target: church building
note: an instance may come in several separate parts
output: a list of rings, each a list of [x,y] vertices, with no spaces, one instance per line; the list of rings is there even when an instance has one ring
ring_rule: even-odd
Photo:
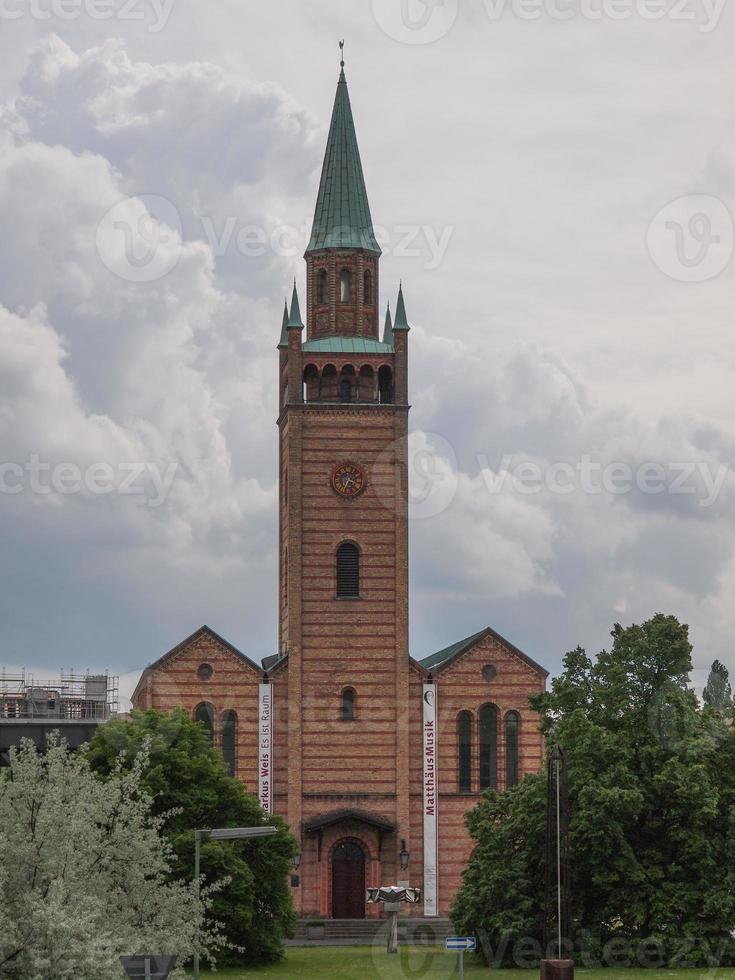
[[[393,310],[379,323],[381,250],[375,238],[344,70],[340,73],[306,261],[305,324],[296,288],[284,314],[278,346],[279,518],[279,635],[277,651],[259,663],[205,626],[146,668],[133,695],[133,707],[169,710],[179,705],[205,726],[233,774],[260,798],[263,809],[283,816],[300,843],[300,863],[292,882],[295,908],[304,917],[356,919],[380,914],[380,906],[365,904],[365,888],[405,883],[421,890],[421,904],[408,907],[413,915],[447,916],[472,846],[463,818],[486,788],[505,789],[542,765],[543,741],[527,697],[544,689],[548,672],[488,626],[442,650],[416,658],[408,653],[408,510],[409,322],[402,287]]]

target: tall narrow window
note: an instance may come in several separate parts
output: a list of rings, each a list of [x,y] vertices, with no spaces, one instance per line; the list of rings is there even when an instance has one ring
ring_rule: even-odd
[[[365,270],[363,278],[363,298],[365,305],[372,305],[373,300],[372,277],[370,271]]]
[[[194,714],[194,720],[203,726],[211,743],[214,741],[214,710],[211,704],[202,702],[196,708]]]
[[[340,301],[343,303],[350,303],[351,299],[351,272],[347,269],[343,269],[340,274]]]
[[[505,748],[506,788],[516,785],[519,778],[519,735],[520,719],[518,713],[514,711],[509,711],[505,718]]]
[[[458,787],[460,793],[469,793],[472,789],[472,714],[468,711],[463,711],[458,715],[457,726],[458,748]]]
[[[360,588],[359,550],[356,545],[350,542],[344,542],[338,547],[336,555],[336,593],[338,598],[359,598]]]
[[[352,391],[352,387],[350,378],[346,376],[341,376],[339,383],[339,398],[340,402],[347,403],[351,402]]]
[[[221,723],[221,745],[223,758],[227,766],[230,776],[234,776],[236,768],[236,745],[237,717],[234,711],[225,711],[222,716]]]
[[[348,687],[343,690],[342,694],[341,711],[340,716],[342,721],[354,721],[356,717],[356,693],[353,689]]]
[[[479,714],[479,778],[481,791],[490,788],[497,789],[498,765],[498,711],[494,705],[489,704],[482,707]]]
[[[379,400],[381,404],[389,404],[393,403],[393,382],[392,373],[390,367],[384,365],[380,367],[378,374]]]
[[[322,269],[318,272],[317,281],[317,303],[324,306],[328,301],[328,283],[326,270]]]

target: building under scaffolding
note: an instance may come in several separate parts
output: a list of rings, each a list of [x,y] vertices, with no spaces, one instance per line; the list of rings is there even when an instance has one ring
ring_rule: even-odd
[[[40,749],[45,745],[47,734],[57,729],[71,747],[77,747],[92,737],[98,726],[118,713],[118,678],[105,674],[85,674],[63,673],[51,680],[36,677],[27,672],[12,673],[3,669],[0,673],[0,764],[6,763],[8,750],[24,737],[31,738]]]

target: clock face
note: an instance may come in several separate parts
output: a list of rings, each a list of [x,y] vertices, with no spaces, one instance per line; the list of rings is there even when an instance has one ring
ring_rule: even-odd
[[[331,486],[340,495],[347,498],[353,498],[359,495],[365,488],[367,480],[366,473],[362,467],[353,463],[345,463],[337,466],[333,469],[331,477]]]

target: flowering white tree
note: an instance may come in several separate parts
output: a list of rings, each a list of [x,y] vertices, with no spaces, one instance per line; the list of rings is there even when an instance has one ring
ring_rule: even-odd
[[[106,781],[91,773],[84,750],[72,754],[63,741],[52,737],[45,753],[38,752],[29,740],[10,752],[10,767],[0,771],[0,977],[37,980],[120,980],[119,954],[177,954],[180,965],[192,955],[197,940],[204,955],[221,947],[224,942],[216,924],[205,924],[209,900],[207,892],[198,900],[192,883],[171,880],[169,846],[161,832],[162,820],[151,816],[151,799],[140,786],[146,755],[140,757],[131,771],[116,770]]]

